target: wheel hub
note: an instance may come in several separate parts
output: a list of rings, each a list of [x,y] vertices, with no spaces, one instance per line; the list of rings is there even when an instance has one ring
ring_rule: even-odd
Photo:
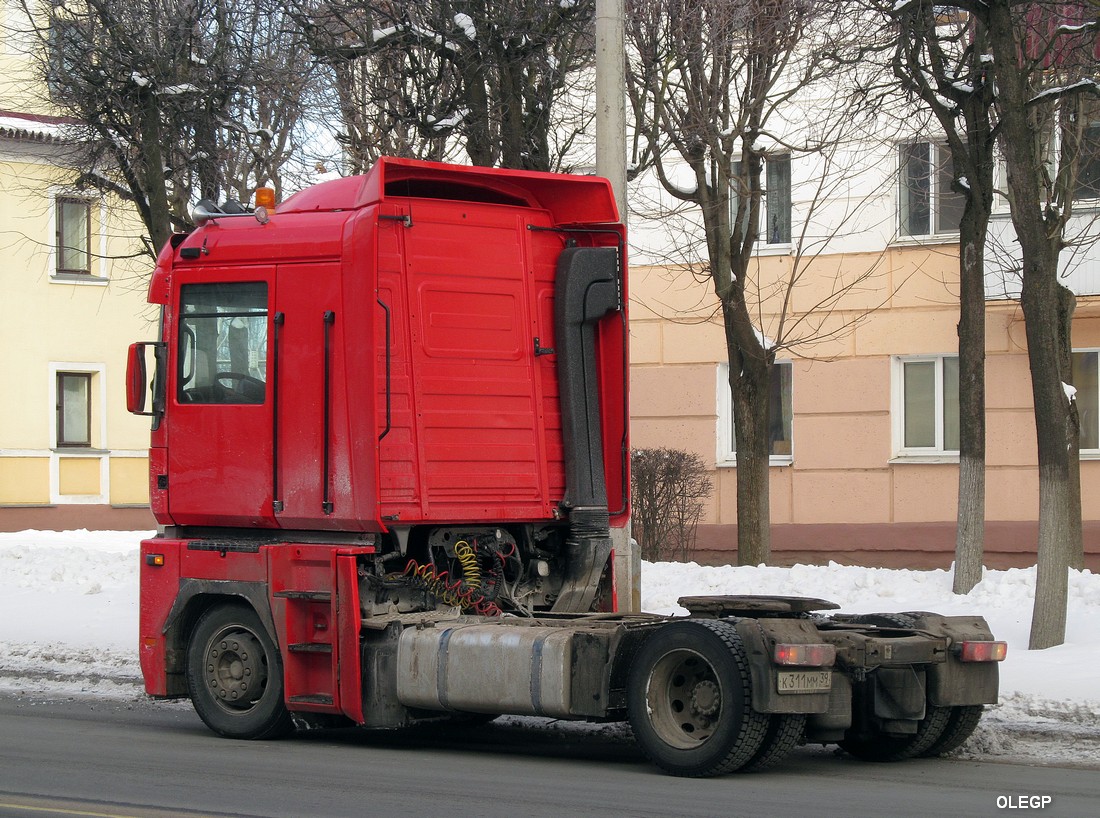
[[[710,738],[720,720],[722,707],[721,690],[714,668],[703,656],[693,650],[679,649],[670,651],[655,663],[647,697],[654,730],[669,744],[684,750],[696,747]]]
[[[711,680],[699,680],[695,685],[691,694],[691,708],[694,713],[702,717],[713,717],[719,710],[721,705],[720,688]]]
[[[266,682],[266,668],[264,664],[262,646],[252,634],[240,630],[212,640],[207,651],[206,680],[211,691],[224,705],[244,709],[251,707],[261,694]]]

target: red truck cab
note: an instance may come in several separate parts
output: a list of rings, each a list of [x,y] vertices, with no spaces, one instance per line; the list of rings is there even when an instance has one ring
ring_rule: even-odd
[[[133,410],[144,400],[145,346],[155,349],[149,484],[152,509],[164,533],[145,548],[164,564],[146,564],[142,596],[142,651],[150,693],[183,692],[183,634],[219,593],[250,600],[260,608],[295,582],[279,574],[295,563],[272,549],[325,562],[324,593],[332,594],[340,555],[357,555],[347,579],[366,609],[420,610],[453,603],[471,612],[611,609],[609,529],[628,520],[625,249],[610,184],[604,179],[382,159],[367,175],[328,181],[292,196],[269,213],[227,212],[204,202],[195,231],[175,236],[159,255],[148,298],[162,308],[160,342],[133,345],[127,382]],[[277,612],[270,624],[277,636],[287,628]],[[276,611],[297,605],[283,596]]]

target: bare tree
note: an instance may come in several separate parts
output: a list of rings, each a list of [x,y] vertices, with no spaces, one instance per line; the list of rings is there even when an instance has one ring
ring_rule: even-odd
[[[848,49],[854,40],[848,5],[795,0],[633,0],[627,4],[627,29],[632,51],[627,83],[635,122],[638,165],[651,165],[664,191],[699,217],[705,257],[702,267],[719,303],[728,356],[736,441],[738,563],[766,563],[770,554],[769,505],[769,390],[777,350],[837,336],[851,327],[849,319],[839,320],[837,308],[846,295],[866,284],[875,265],[846,279],[839,275],[832,290],[811,308],[797,315],[791,311],[791,296],[811,270],[811,261],[829,240],[810,228],[815,219],[806,218],[802,236],[791,237],[795,253],[789,274],[780,281],[761,282],[755,275],[754,252],[762,223],[766,234],[791,229],[781,215],[764,208],[765,167],[777,168],[786,156],[819,163],[818,185],[808,198],[819,204],[828,199],[830,181],[839,177],[837,164],[845,152],[845,127],[854,121],[851,113],[821,107],[820,98],[833,98],[843,107],[852,90],[864,90],[855,76],[851,85],[837,81],[837,71],[846,60],[856,72],[859,63]],[[778,318],[770,328],[761,326],[766,303]],[[813,111],[799,99],[817,93],[819,103]],[[689,180],[677,179],[676,166],[687,168]]]
[[[78,4],[54,4],[46,10],[26,0],[24,22],[33,40],[39,75],[49,94],[49,104],[81,123],[73,128],[83,155],[77,164],[84,169],[76,185],[113,192],[134,203],[147,232],[149,253],[154,254],[174,229],[189,227],[189,207],[198,197],[217,199],[231,190],[241,194],[263,176],[277,181],[289,151],[287,137],[301,113],[298,103],[307,66],[297,56],[303,49],[285,49],[285,29],[279,22],[278,4],[221,0],[85,0]]]
[[[984,549],[985,481],[985,250],[994,194],[995,123],[993,110],[994,90],[989,74],[988,43],[983,23],[960,10],[923,0],[883,4],[879,7],[897,38],[891,66],[903,90],[917,98],[934,116],[944,136],[951,157],[952,189],[965,198],[960,221],[959,420],[959,447],[960,451],[957,528],[953,592],[967,594],[981,579]]]
[[[961,3],[985,28],[988,35],[991,70],[997,86],[996,109],[1007,176],[1007,195],[1022,259],[1021,304],[1025,319],[1038,445],[1039,487],[1039,531],[1036,593],[1029,647],[1037,650],[1064,642],[1068,567],[1083,563],[1079,446],[1080,423],[1077,408],[1064,385],[1071,383],[1071,321],[1076,297],[1059,280],[1059,259],[1077,191],[1077,176],[1087,111],[1100,95],[1096,77],[1097,9],[1080,4],[1060,2],[1023,4],[1009,0]]]
[[[652,561],[671,559],[687,560],[694,551],[697,526],[712,489],[712,483],[706,472],[706,466],[701,457],[695,453],[665,448],[631,450],[631,500],[633,533],[640,545],[642,558]]]
[[[241,36],[235,55],[242,82],[232,100],[229,115],[218,130],[219,154],[226,167],[226,189],[240,201],[247,202],[256,187],[270,183],[274,188],[280,200],[286,190],[299,187],[310,174],[310,151],[314,134],[307,129],[307,113],[321,96],[319,73],[295,23],[279,0],[253,0],[236,6],[240,18]]]
[[[542,170],[567,170],[570,152],[589,124],[592,116],[583,104],[585,71],[592,61],[594,0],[435,0],[414,4],[380,0],[299,0],[293,5],[317,58],[330,68],[344,129],[342,137],[354,168],[361,170],[382,154],[440,159],[459,143],[472,164]]]
[[[459,119],[455,116],[460,77],[438,37],[407,18],[422,11],[399,3],[325,2],[292,3],[293,13],[307,37],[311,51],[324,67],[329,91],[335,102],[334,119],[343,126],[337,136],[346,154],[348,170],[353,173],[364,173],[381,155],[439,160],[451,157],[450,136]],[[403,15],[406,19],[398,25],[393,21]]]

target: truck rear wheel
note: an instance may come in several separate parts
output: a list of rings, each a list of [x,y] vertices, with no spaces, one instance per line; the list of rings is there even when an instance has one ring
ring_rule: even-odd
[[[848,738],[839,742],[839,746],[854,757],[867,761],[892,762],[927,756],[942,740],[951,724],[955,708],[935,706],[928,703],[925,718],[918,723],[916,734],[905,736],[874,735],[869,737]],[[908,629],[916,626],[917,619],[922,616],[934,616],[928,612],[911,611],[902,613],[873,613],[854,616],[847,620],[853,623],[874,625],[879,627]]]
[[[630,668],[627,686],[628,718],[639,746],[657,766],[674,775],[701,777],[729,773],[750,761],[762,746],[770,718],[751,709],[751,682],[746,655],[734,625],[709,619],[667,624],[654,632],[640,649]]]
[[[928,748],[921,753],[921,757],[936,757],[950,752],[958,748],[972,735],[980,720],[984,709],[983,705],[968,705],[951,707],[951,713],[946,726],[940,737]]]
[[[923,756],[943,735],[952,714],[953,708],[927,705],[925,718],[920,721],[915,734],[907,736],[889,736],[881,735],[864,738],[845,739],[839,742],[840,747],[855,757],[865,761],[886,762],[894,762]]]
[[[803,740],[807,716],[803,714],[773,714],[770,719],[763,743],[757,752],[738,772],[760,772],[771,768],[782,762]]]
[[[204,613],[197,623],[188,646],[187,665],[188,690],[195,710],[207,726],[223,736],[240,739],[266,739],[285,734],[292,726],[290,715],[284,704],[282,670],[277,649],[255,612],[246,605],[233,603],[215,606]]]

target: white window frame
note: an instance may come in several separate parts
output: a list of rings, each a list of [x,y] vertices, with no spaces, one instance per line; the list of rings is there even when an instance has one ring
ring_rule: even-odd
[[[791,246],[793,234],[792,171],[792,156],[788,153],[766,158],[764,171],[765,183],[764,198],[762,210],[765,223],[761,238],[763,245],[771,248]],[[789,236],[778,241],[772,241],[768,222],[768,218],[771,211],[771,204],[775,201],[769,180],[770,169],[776,167],[779,162],[785,163],[787,170],[785,191],[782,191],[786,206],[786,219]]]
[[[1084,460],[1091,460],[1100,459],[1100,447],[1094,448],[1082,448],[1080,450],[1080,457]],[[1082,353],[1095,353],[1097,356],[1097,367],[1100,369],[1100,348],[1076,348],[1071,351],[1075,354]],[[1100,392],[1100,371],[1097,372],[1098,387],[1098,392]],[[1100,395],[1094,395],[1093,397],[1100,406]],[[1100,418],[1097,418],[1093,420],[1100,426]],[[1077,387],[1079,394],[1082,387]]]
[[[85,362],[49,362],[49,375],[48,396],[49,400],[50,480],[50,504],[108,504],[110,495],[110,459],[107,447],[107,390],[106,364]],[[56,409],[58,400],[57,383],[59,373],[90,374],[91,378],[89,397],[91,404],[91,422],[90,427],[91,447],[58,447]],[[60,460],[75,458],[98,459],[100,495],[63,495],[60,490]]]
[[[64,187],[51,187],[47,192],[50,204],[47,229],[49,237],[48,268],[51,283],[81,286],[106,286],[108,282],[107,265],[106,202],[102,199]],[[60,199],[77,199],[87,201],[89,206],[89,273],[58,273],[57,218],[58,205]]]
[[[67,428],[68,414],[64,389],[57,389],[57,402],[55,406],[55,434],[58,448],[75,449],[90,449],[92,445],[93,434],[92,423],[94,399],[92,393],[94,378],[93,374],[86,372],[65,372],[59,371],[57,376],[59,381],[66,378],[71,378],[84,382],[86,389],[86,394],[80,407],[83,411],[86,428],[86,437],[78,441],[72,439],[75,435],[72,430]],[[62,439],[64,430],[66,439]]]
[[[717,443],[716,460],[717,467],[724,468],[737,467],[734,436],[732,394],[729,383],[729,366],[727,362],[720,362],[716,368],[717,374],[716,395],[717,415],[716,438]],[[791,429],[791,453],[782,455],[770,455],[769,466],[789,466],[793,464],[795,447],[793,434],[794,422],[792,410]],[[776,360],[776,365],[791,366],[791,402],[793,411],[794,393],[793,361],[788,360]]]
[[[1007,217],[1011,212],[1008,200],[1004,192],[1008,188],[1006,163],[999,144],[995,153],[993,215]],[[1093,214],[1100,209],[1100,182],[1093,196],[1080,196],[1074,191],[1073,207],[1075,215],[1085,213]],[[1084,128],[1086,136],[1090,130],[1095,136],[1097,162],[1100,162],[1100,107],[1099,105]],[[1057,161],[1060,148],[1060,131],[1052,125],[1053,131],[1049,150],[1048,161],[1053,165]]]
[[[757,225],[757,241],[754,252],[766,254],[770,252],[788,252],[792,245],[794,233],[793,208],[793,160],[790,152],[764,157],[762,173],[764,185],[761,192],[760,219],[764,224],[762,230],[760,224]],[[780,160],[785,161],[788,169],[785,193],[788,225],[791,235],[783,241],[771,243],[768,229],[769,199],[768,168]],[[738,200],[731,193],[730,208],[730,218],[732,224],[737,218],[736,205]],[[736,176],[740,161],[734,161],[731,171]]]
[[[937,226],[940,197],[944,195],[958,195],[949,190],[944,194],[939,190],[941,165],[945,161],[951,161],[948,149],[944,143],[931,138],[915,138],[897,143],[895,149],[895,156],[897,163],[897,234],[899,242],[922,242],[932,240],[950,240],[957,239],[959,235],[958,227],[947,230],[938,230]],[[930,172],[928,193],[929,205],[929,221],[926,232],[909,232],[905,216],[907,204],[906,167],[903,158],[903,150],[922,144],[927,147]]]
[[[92,245],[92,203],[83,197],[69,196],[58,196],[54,198],[55,216],[58,226],[55,232],[56,261],[58,266],[54,269],[57,275],[91,275],[94,255]],[[76,235],[66,235],[66,229],[70,222],[76,222],[75,227],[82,228]],[[64,261],[69,260],[71,256],[77,256],[71,261],[83,261],[82,267],[61,266]],[[64,220],[60,218],[63,213],[67,214]]]
[[[894,462],[957,463],[959,459],[958,449],[944,449],[944,424],[943,399],[944,359],[958,358],[957,352],[937,354],[893,356],[891,362],[891,408]],[[930,447],[905,447],[904,365],[908,363],[919,363],[930,362],[935,363],[934,398],[934,411],[935,445]]]

